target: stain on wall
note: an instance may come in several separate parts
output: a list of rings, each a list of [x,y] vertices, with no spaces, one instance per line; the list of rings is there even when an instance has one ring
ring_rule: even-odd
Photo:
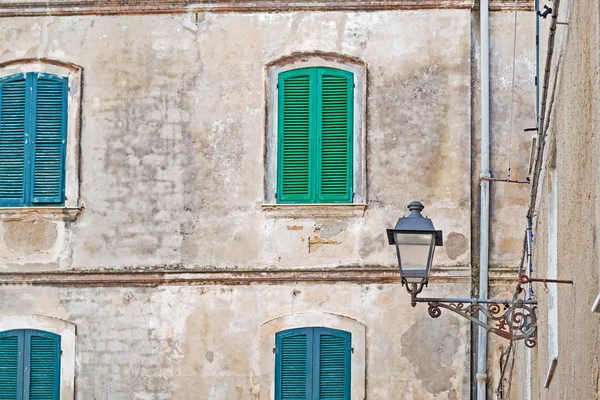
[[[439,394],[446,391],[452,390],[452,380],[457,372],[452,367],[461,341],[457,337],[459,329],[458,321],[454,318],[448,318],[444,319],[443,329],[440,329],[440,325],[436,320],[426,317],[416,321],[401,337],[402,351],[402,356],[407,358],[415,369],[415,376],[421,383],[426,390],[433,394]]]
[[[450,259],[455,260],[461,255],[465,253],[469,248],[468,244],[467,239],[462,233],[452,232],[448,234],[444,245],[446,249],[446,253]]]
[[[31,222],[14,221],[3,223],[2,229],[4,241],[8,249],[15,253],[18,256],[28,255],[32,253],[46,251],[52,248],[55,244],[57,237],[57,230],[56,223],[39,221]]]

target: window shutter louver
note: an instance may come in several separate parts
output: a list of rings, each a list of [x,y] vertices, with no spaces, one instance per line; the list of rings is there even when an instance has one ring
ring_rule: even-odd
[[[26,349],[25,360],[25,365],[29,367],[25,376],[24,389],[25,387],[25,398],[31,400],[58,400],[60,396],[59,390],[60,368],[60,336],[51,333],[38,331],[25,331],[26,341],[30,344]]]
[[[318,177],[318,201],[327,203],[346,202],[352,202],[352,172],[353,104],[353,75],[345,71],[328,69],[319,69],[318,104],[319,148],[320,152],[318,158],[320,175]]]
[[[279,108],[278,123],[279,128],[278,143],[278,202],[303,203],[312,201],[313,193],[311,193],[313,169],[312,153],[311,149],[314,145],[311,132],[314,131],[314,124],[311,124],[311,114],[313,114],[314,104],[311,97],[314,71],[308,70],[297,70],[279,74]]]
[[[350,400],[350,374],[351,352],[351,333],[331,329],[321,328],[316,329],[315,341],[318,343],[317,348],[318,354],[316,357],[318,361],[318,368],[316,368],[315,391],[318,395],[315,399],[324,400]]]
[[[54,204],[63,202],[64,179],[67,121],[67,79],[51,75],[37,74],[37,80],[34,91],[35,113],[33,144],[33,204]]]
[[[306,329],[297,329],[281,332],[277,334],[276,388],[276,400],[304,400],[309,399],[312,387],[310,371],[310,366],[312,362],[312,337],[310,328]]]
[[[24,74],[19,74],[0,80],[0,206],[13,206],[22,205],[25,201],[25,184],[27,151],[26,116],[27,79]]]
[[[6,400],[11,399],[21,399],[23,372],[22,364],[23,344],[23,331],[8,331],[6,332],[0,332],[0,399]]]

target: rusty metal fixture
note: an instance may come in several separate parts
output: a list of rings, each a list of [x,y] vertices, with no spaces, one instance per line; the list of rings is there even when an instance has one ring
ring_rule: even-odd
[[[519,279],[519,284],[523,284],[522,285],[533,282],[552,283],[554,283],[573,284],[573,280],[562,280],[552,279],[534,278],[530,278],[526,275],[521,275]]]
[[[427,298],[414,298],[414,302],[428,302],[428,313],[433,318],[438,318],[441,314],[441,308],[449,310],[468,319],[486,330],[511,341],[524,340],[525,345],[531,349],[537,345],[537,319],[536,312],[537,300],[510,300],[492,299],[488,300],[452,298],[447,299]],[[493,325],[481,322],[477,316],[479,312],[483,313]]]

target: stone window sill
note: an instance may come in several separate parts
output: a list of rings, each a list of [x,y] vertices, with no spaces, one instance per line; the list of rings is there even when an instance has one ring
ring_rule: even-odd
[[[367,205],[362,203],[356,204],[262,204],[262,209],[268,217],[275,218],[291,218],[295,219],[302,218],[334,218],[357,217],[363,217],[366,209]]]
[[[0,221],[33,221],[40,220],[63,221],[74,221],[82,211],[84,207],[42,207],[36,208],[16,207],[14,208],[0,208]]]

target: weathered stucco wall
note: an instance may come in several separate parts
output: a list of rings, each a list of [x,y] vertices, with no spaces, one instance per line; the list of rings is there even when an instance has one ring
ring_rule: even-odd
[[[396,266],[395,252],[386,242],[385,229],[394,225],[412,199],[424,201],[426,213],[444,233],[444,247],[436,249],[435,264],[448,273],[443,283],[429,286],[427,296],[468,297],[472,247],[472,193],[477,191],[478,143],[477,23],[470,9],[455,10],[218,14],[206,13],[130,16],[74,16],[1,19],[0,35],[14,45],[0,49],[0,63],[27,58],[42,58],[77,64],[83,68],[80,171],[80,202],[85,207],[76,221],[5,221],[0,224],[0,273],[57,272],[92,270],[261,270],[352,267],[368,269]],[[412,310],[405,290],[397,285],[316,283],[236,286],[163,286],[156,288],[85,288],[87,278],[80,274],[74,288],[5,286],[0,291],[1,315],[49,314],[77,324],[77,396],[86,399],[174,398],[251,399],[266,391],[260,357],[260,324],[293,313],[322,311],[354,318],[366,325],[367,398],[460,399],[469,398],[468,323],[448,313],[433,321],[423,304]],[[365,63],[367,69],[366,118],[367,206],[364,216],[279,218],[262,208],[264,193],[266,122],[265,64],[298,52],[327,52],[353,57]],[[501,177],[507,148],[507,128],[512,52],[512,13],[492,13],[492,169]],[[528,192],[517,186],[493,185],[491,259],[494,266],[515,266],[520,257],[521,221],[517,203],[524,207]],[[516,135],[530,125],[529,86],[533,59],[529,13],[520,13],[513,155],[513,176],[521,180],[530,138]]]
[[[212,267],[281,267],[374,264],[393,265],[395,256],[386,246],[384,229],[395,223],[409,201],[420,198],[427,206],[426,212],[445,233],[446,245],[437,255],[436,262],[442,265],[467,265],[469,261],[470,180],[470,104],[464,101],[470,95],[470,13],[465,10],[438,10],[433,13],[424,11],[365,13],[198,14],[165,16],[63,17],[2,19],[1,35],[15,44],[1,53],[0,62],[38,56],[82,65],[84,75],[81,146],[81,201],[85,209],[76,222],[69,224],[49,222],[2,224],[1,251],[4,271],[23,271],[44,268],[61,269],[169,265]],[[332,52],[357,57],[368,65],[367,147],[368,173],[368,207],[364,217],[334,221],[309,218],[298,221],[270,218],[260,207],[263,197],[265,122],[265,64],[294,52]],[[309,252],[309,239],[322,238],[323,245]]]
[[[598,178],[600,170],[599,151],[600,80],[597,73],[600,66],[600,12],[597,4],[592,8],[587,2],[574,0],[560,5],[558,21],[570,24],[558,26],[552,69],[549,104],[553,103],[544,164],[535,230],[534,261],[534,275],[543,278],[547,276],[549,238],[548,233],[550,192],[555,184],[558,198],[557,253],[558,279],[574,280],[574,285],[558,285],[558,355],[555,373],[549,382],[548,389],[544,387],[548,377],[549,364],[548,335],[548,295],[541,284],[534,287],[539,303],[539,345],[532,351],[520,351],[520,374],[526,372],[530,361],[531,381],[519,381],[519,399],[530,393],[532,399],[597,398],[599,394],[599,316],[589,311],[599,291],[599,251],[596,238],[600,219],[597,203],[600,192]],[[549,178],[549,170],[553,165],[557,177],[554,181]],[[546,56],[542,52],[542,64]],[[555,90],[554,80],[558,79]]]
[[[355,319],[366,326],[366,398],[423,399],[468,399],[469,377],[462,372],[468,370],[468,323],[446,312],[438,319],[429,318],[424,304],[414,309],[407,305],[404,289],[396,285],[301,285],[275,286],[277,285],[143,288],[62,288],[4,287],[0,293],[1,308],[13,314],[48,314],[77,324],[77,398],[105,400],[138,399],[272,399],[272,370],[262,372],[260,364],[269,364],[260,357],[274,357],[272,351],[261,352],[261,325],[278,317],[308,313],[331,313]],[[440,285],[432,294],[443,296],[468,292],[468,284],[457,286]]]

